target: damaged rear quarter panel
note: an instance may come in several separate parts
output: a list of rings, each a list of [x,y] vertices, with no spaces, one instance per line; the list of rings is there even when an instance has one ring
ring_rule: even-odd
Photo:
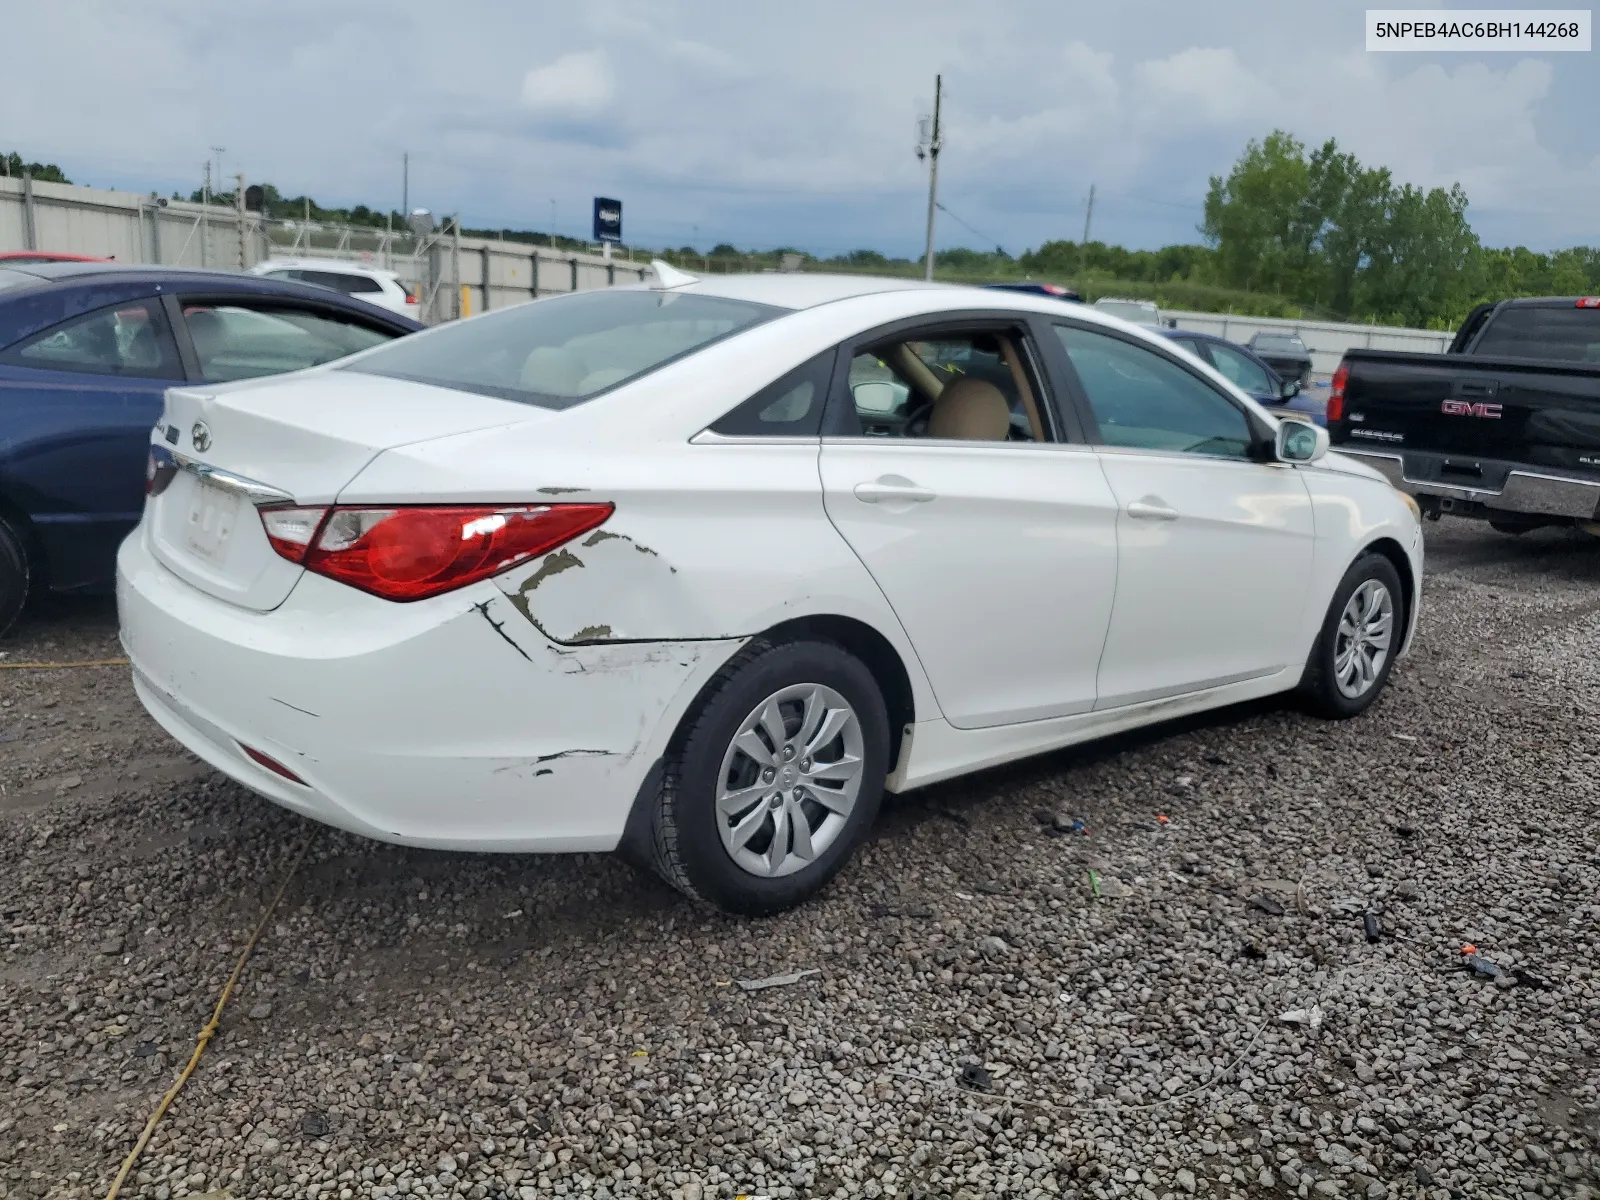
[[[904,635],[864,567],[830,523],[823,508],[817,464],[818,443],[798,441],[792,443],[686,444],[664,449],[661,462],[618,464],[616,483],[607,486],[596,480],[582,498],[614,502],[616,513],[601,527],[528,564],[498,576],[495,581],[518,611],[550,640],[562,644],[748,637],[791,618],[821,614],[853,617],[874,626],[899,645]]]

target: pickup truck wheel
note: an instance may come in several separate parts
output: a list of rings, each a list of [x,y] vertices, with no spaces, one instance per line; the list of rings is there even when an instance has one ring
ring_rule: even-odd
[[[22,538],[4,518],[0,518],[0,636],[4,636],[21,613],[28,596],[30,583],[29,561]]]
[[[1376,553],[1363,556],[1350,567],[1335,592],[1300,686],[1302,696],[1312,711],[1327,718],[1346,719],[1363,713],[1384,689],[1404,636],[1407,617],[1398,573],[1389,559]]]
[[[873,675],[863,663],[834,643],[808,640],[776,645],[757,639],[733,658],[710,684],[698,708],[690,714],[668,754],[653,819],[653,867],[668,882],[690,896],[733,914],[760,916],[795,907],[822,889],[847,861],[875,819],[888,767],[889,724],[885,705]]]

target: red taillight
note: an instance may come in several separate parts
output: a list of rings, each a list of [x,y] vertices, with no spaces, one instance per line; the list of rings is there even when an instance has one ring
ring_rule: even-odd
[[[147,497],[159,496],[169,486],[177,471],[176,463],[170,455],[152,447],[148,457],[145,478],[145,493]]]
[[[295,563],[301,563],[327,512],[326,508],[265,508],[259,512],[269,542],[279,555]]]
[[[1332,376],[1325,414],[1325,419],[1330,422],[1342,419],[1344,406],[1345,392],[1349,371],[1348,365],[1342,361]]]
[[[269,756],[243,743],[239,743],[241,749],[250,759],[266,769],[290,781],[306,787],[305,781],[285,766]]]
[[[270,542],[280,555],[316,573],[389,600],[412,601],[438,595],[487,578],[547,552],[601,525],[614,511],[609,503],[520,507],[480,506],[361,508],[305,509],[264,509],[261,515]]]
[[[1576,307],[1581,308],[1600,308],[1600,297],[1586,297],[1580,298],[1576,301]]]

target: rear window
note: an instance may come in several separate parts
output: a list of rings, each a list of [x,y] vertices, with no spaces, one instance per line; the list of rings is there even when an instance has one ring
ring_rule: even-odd
[[[1154,304],[1112,300],[1096,302],[1095,307],[1101,311],[1113,316],[1136,323],[1151,323],[1158,320],[1158,310]]]
[[[713,343],[779,315],[783,309],[725,298],[655,291],[596,290],[531,303],[444,326],[379,348],[340,368],[472,392],[552,409],[566,409]]]
[[[1471,352],[1476,355],[1518,357],[1600,364],[1600,308],[1514,306],[1504,308],[1490,319]]]
[[[1305,348],[1303,342],[1298,337],[1290,335],[1257,335],[1252,341],[1252,345],[1259,351],[1303,352]]]

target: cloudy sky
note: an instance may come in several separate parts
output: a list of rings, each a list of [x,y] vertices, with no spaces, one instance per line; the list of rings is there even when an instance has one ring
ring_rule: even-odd
[[[1486,242],[1544,249],[1600,241],[1600,64],[1593,54],[1376,55],[1365,52],[1361,5],[1335,0],[1096,1],[752,0],[457,0],[447,5],[398,0],[280,0],[249,6],[212,0],[65,0],[33,5],[7,0],[10,52],[0,76],[0,148],[60,164],[75,181],[145,190],[194,189],[211,146],[223,146],[223,169],[328,203],[400,207],[402,151],[411,151],[411,203],[461,213],[467,225],[548,229],[585,237],[593,195],[623,199],[627,240],[642,245],[795,245],[825,255],[863,246],[911,256],[920,253],[927,179],[913,152],[917,115],[931,106],[934,74],[944,74],[946,138],[941,170],[940,246],[1000,244],[1013,253],[1053,238],[1082,236],[1085,194],[1096,184],[1093,237],[1140,248],[1193,240],[1209,175],[1225,173],[1247,140],[1281,126],[1312,144],[1328,137],[1408,182],[1466,187],[1474,225]]]

